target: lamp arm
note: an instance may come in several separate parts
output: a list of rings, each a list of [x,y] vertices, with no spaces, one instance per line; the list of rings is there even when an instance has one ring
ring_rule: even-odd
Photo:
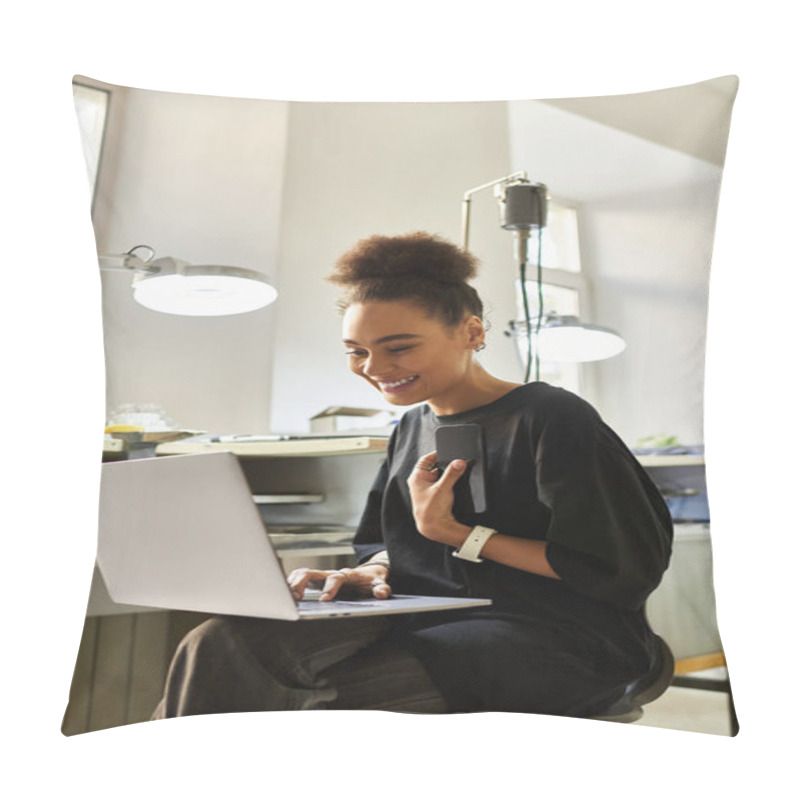
[[[114,271],[143,273],[152,274],[160,271],[160,267],[150,264],[155,255],[155,250],[147,245],[137,245],[123,254],[115,255],[102,255],[98,256],[99,266],[102,271]],[[143,258],[137,255],[135,250],[144,249],[150,252]]]
[[[143,259],[142,259],[146,265],[155,257],[155,250],[148,245],[140,244],[142,245],[137,245],[131,248],[126,254],[127,255],[135,256],[135,251],[140,249],[144,249],[149,251],[149,255]],[[136,256],[137,258],[141,257]]]
[[[472,195],[478,192],[496,185],[518,179],[523,180],[527,180],[527,175],[525,171],[520,171],[499,179],[480,185],[469,190],[464,194],[462,204],[462,250],[468,250],[468,244],[470,220],[471,202]]]

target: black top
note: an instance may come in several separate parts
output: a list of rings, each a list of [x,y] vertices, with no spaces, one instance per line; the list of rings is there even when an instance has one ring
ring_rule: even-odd
[[[389,442],[387,456],[372,489],[354,541],[360,562],[384,548],[392,561],[390,582],[395,593],[489,597],[494,601],[491,609],[431,615],[396,621],[406,642],[422,659],[455,710],[530,710],[545,713],[583,713],[586,702],[647,671],[652,659],[652,636],[643,617],[643,604],[669,564],[673,527],[667,506],[641,465],[590,405],[570,392],[539,382],[518,387],[492,403],[458,414],[437,417],[427,405],[414,408],[403,416]],[[467,525],[485,525],[503,534],[547,542],[547,558],[560,581],[488,561],[476,564],[452,557],[453,548],[424,538],[415,528],[406,481],[419,457],[434,450],[435,427],[468,422],[481,424],[486,439],[486,512],[455,511],[456,519]],[[541,674],[541,664],[551,664],[546,675]],[[554,697],[570,694],[559,704]],[[565,669],[564,657],[574,669]],[[552,659],[562,660],[555,670]]]

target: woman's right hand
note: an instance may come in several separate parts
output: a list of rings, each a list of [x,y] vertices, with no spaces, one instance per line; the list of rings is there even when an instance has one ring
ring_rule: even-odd
[[[302,600],[309,583],[323,581],[322,592],[319,598],[322,601],[329,601],[340,595],[344,597],[374,597],[378,599],[386,599],[391,596],[391,589],[387,582],[389,575],[389,570],[385,565],[376,563],[366,563],[354,568],[346,568],[338,570],[318,570],[307,568],[300,568],[292,571],[286,579],[296,600]]]

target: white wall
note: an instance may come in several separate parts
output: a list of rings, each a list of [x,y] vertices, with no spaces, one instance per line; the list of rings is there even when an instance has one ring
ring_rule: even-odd
[[[120,253],[140,243],[155,247],[158,256],[170,255],[195,264],[231,265],[262,271],[279,280],[277,256],[288,116],[286,103],[166,93],[113,87],[106,139],[95,207],[94,223],[99,253]],[[264,430],[268,428],[274,307],[247,314],[214,318],[179,317],[151,311],[133,302],[128,274],[102,272],[106,358],[107,407],[110,411],[122,403],[158,403],[180,427],[214,431]]]
[[[507,122],[504,103],[356,104],[292,104],[281,244],[281,296],[276,306],[278,318],[272,391],[273,429],[277,431],[306,431],[309,418],[330,404],[388,408],[372,387],[348,373],[341,343],[340,318],[335,306],[339,290],[324,280],[337,257],[361,238],[376,233],[392,235],[425,230],[460,241],[461,198],[466,190],[509,173]],[[511,256],[510,236],[497,228],[497,211],[490,196],[476,199],[471,247],[484,263],[477,285],[496,325],[484,357],[488,368],[518,380],[519,371],[510,341],[501,335],[505,322],[513,317],[513,276],[507,271]]]
[[[585,236],[593,260],[595,317],[625,335],[628,346],[621,355],[593,366],[597,400],[610,424],[632,444],[642,437],[661,434],[676,435],[682,444],[704,443],[703,428],[704,377],[709,271],[719,182],[712,176],[674,189],[595,202],[583,221]]]
[[[584,320],[616,329],[627,341],[626,351],[611,359],[582,366],[587,397],[630,445],[641,438],[660,434],[677,435],[683,444],[702,443],[704,363],[710,257],[722,169],[717,166],[547,104],[531,101],[509,103],[513,166],[528,170],[530,179],[547,184],[551,195],[576,203],[580,212],[582,264],[590,279],[592,303]],[[695,118],[708,112],[719,114],[718,105],[696,108]],[[671,117],[661,123],[680,127],[684,119]],[[710,128],[716,123],[713,116],[705,120]]]

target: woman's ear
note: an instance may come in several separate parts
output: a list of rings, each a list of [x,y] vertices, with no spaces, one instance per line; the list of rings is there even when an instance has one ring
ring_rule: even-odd
[[[485,342],[486,331],[483,322],[478,316],[472,315],[465,320],[465,328],[469,349],[475,350],[482,349]]]

